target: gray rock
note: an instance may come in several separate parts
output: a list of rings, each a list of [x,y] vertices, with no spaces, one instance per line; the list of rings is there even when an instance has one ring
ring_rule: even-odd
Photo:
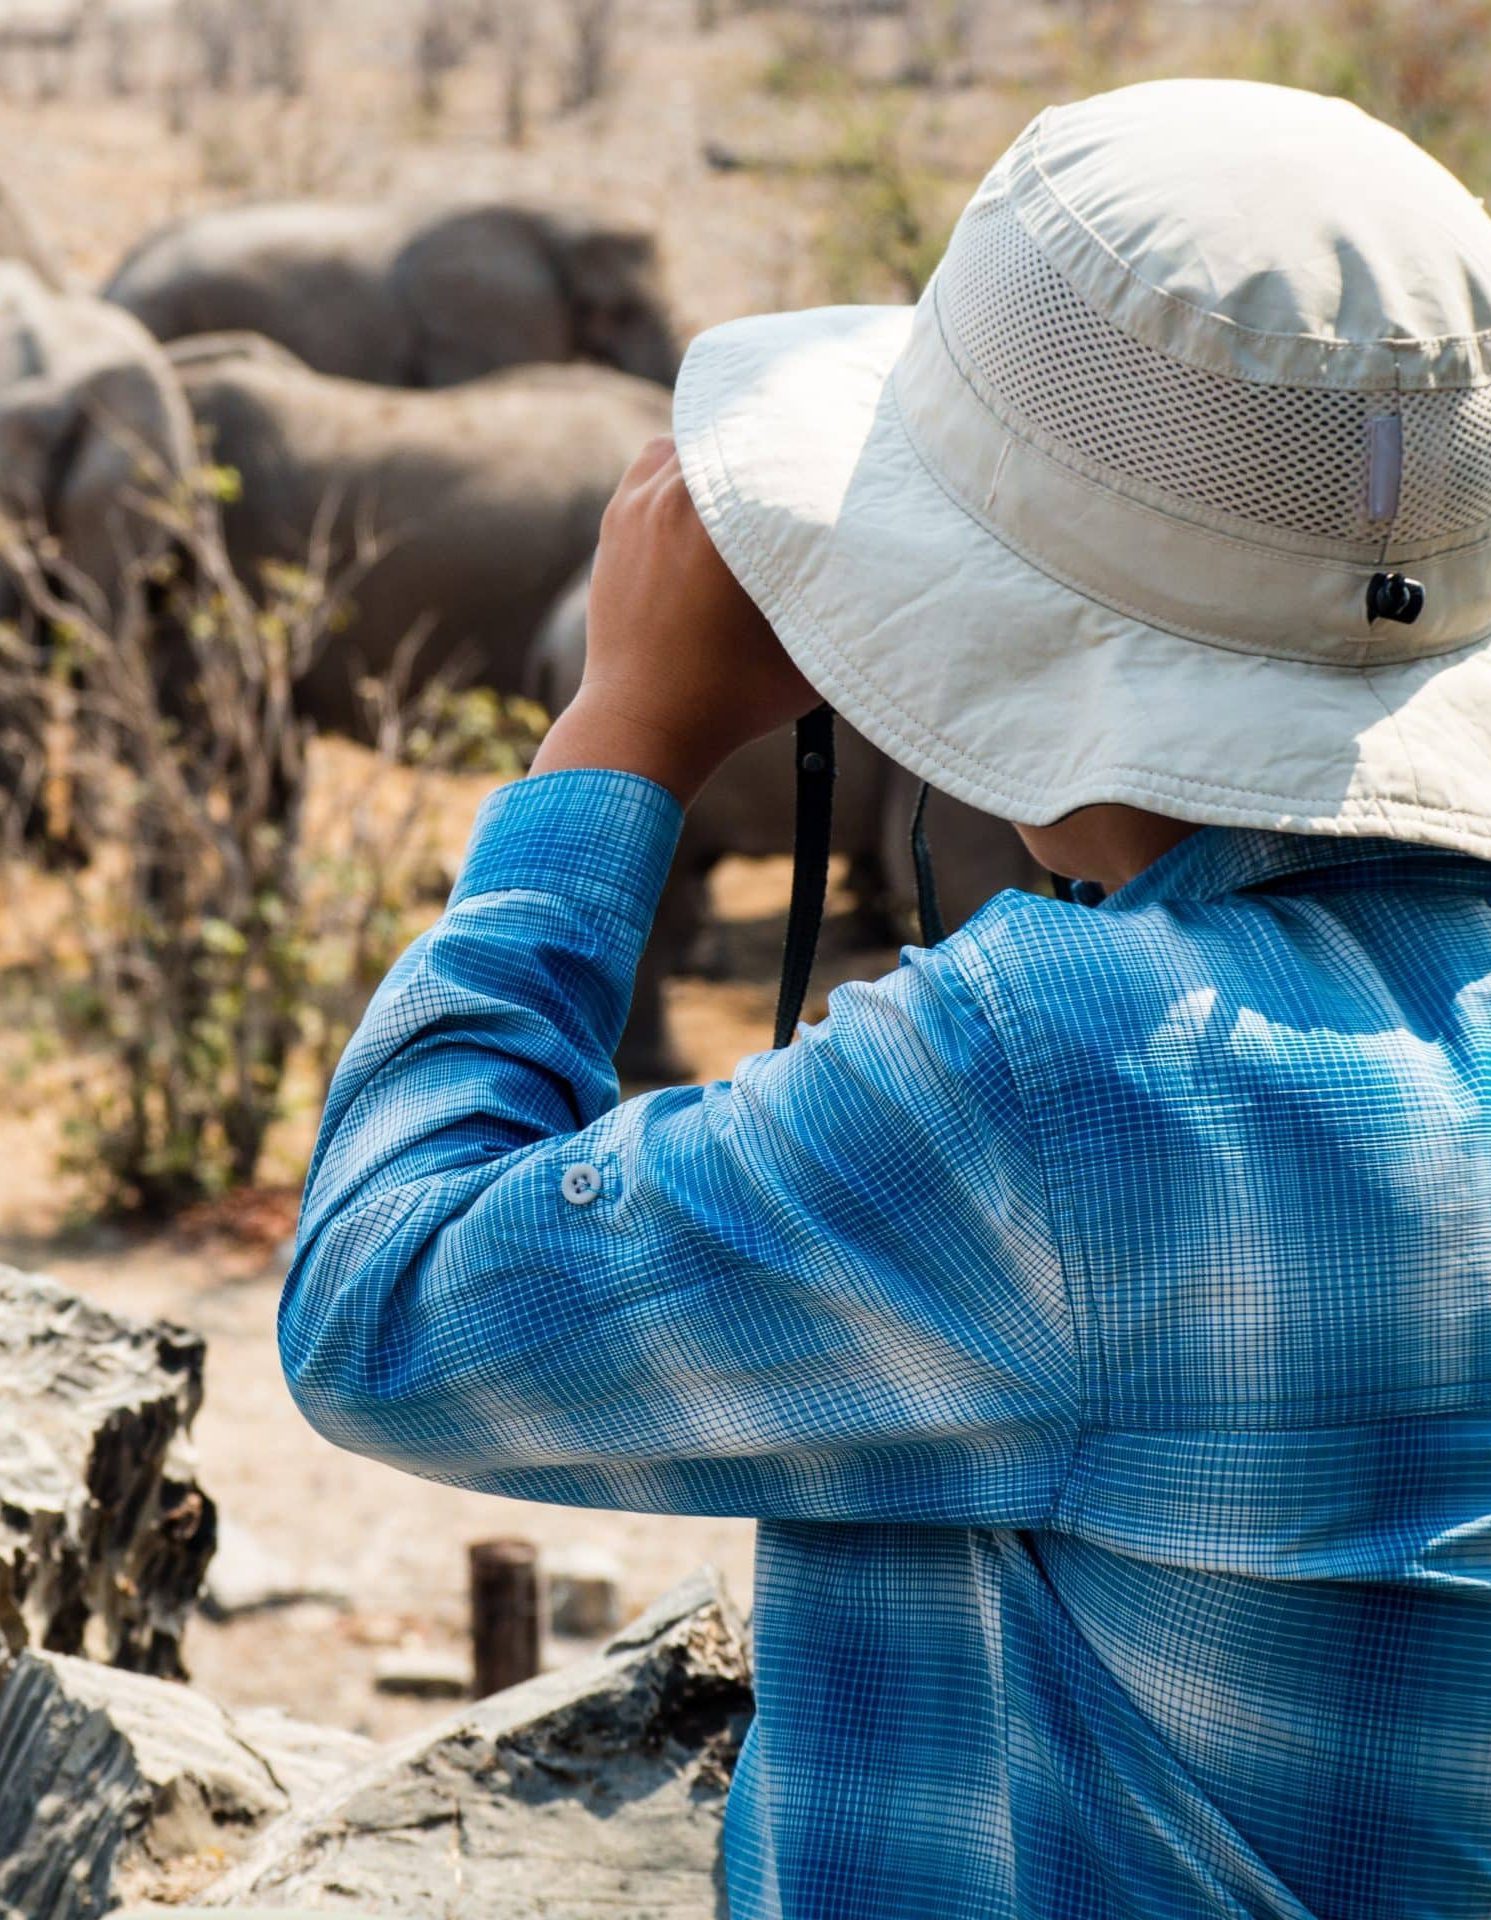
[[[0,1267],[0,1664],[27,1645],[89,1655],[113,1665],[166,1676],[183,1674],[179,1641],[215,1544],[216,1509],[197,1483],[188,1444],[189,1428],[201,1402],[205,1345],[200,1336],[160,1322],[146,1323],[117,1316],[47,1279]]]
[[[620,1593],[622,1569],[615,1556],[595,1547],[578,1546],[560,1549],[545,1557],[544,1567],[548,1596],[550,1628],[555,1635],[580,1638],[595,1638],[615,1631],[621,1616]]]
[[[374,1752],[372,1743],[347,1733],[304,1726],[271,1709],[231,1714],[189,1687],[64,1656],[26,1652],[14,1664],[0,1691],[0,1910],[7,1920],[92,1920],[126,1901],[178,1903],[217,1879],[263,1828],[298,1804],[313,1801]]]
[[[204,1897],[213,1909],[342,1911],[403,1920],[645,1920],[713,1920],[726,1912],[718,1852],[725,1796],[752,1708],[748,1652],[741,1624],[712,1573],[696,1576],[610,1642],[602,1654],[497,1694],[384,1753],[306,1813],[292,1813],[267,1831],[249,1856]]]
[[[472,1691],[471,1665],[468,1657],[428,1648],[396,1648],[381,1654],[374,1665],[374,1687],[385,1694],[430,1699],[468,1698]]]

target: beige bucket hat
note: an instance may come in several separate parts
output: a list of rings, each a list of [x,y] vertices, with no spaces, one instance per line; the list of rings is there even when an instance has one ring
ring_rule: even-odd
[[[1244,82],[1178,81],[1141,85],[1042,114],[998,164],[968,206],[928,291],[916,308],[838,308],[741,320],[702,334],[686,356],[674,421],[687,486],[720,552],[825,700],[899,762],[935,786],[995,814],[1042,825],[1092,801],[1124,801],[1190,821],[1420,841],[1491,855],[1491,225],[1480,203],[1412,143],[1343,102]]]

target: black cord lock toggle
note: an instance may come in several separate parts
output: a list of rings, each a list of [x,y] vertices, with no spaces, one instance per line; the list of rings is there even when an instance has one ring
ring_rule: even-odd
[[[1423,612],[1426,602],[1426,590],[1422,583],[1399,572],[1378,572],[1370,581],[1367,593],[1367,612],[1369,624],[1375,624],[1379,618],[1406,625],[1413,625]]]

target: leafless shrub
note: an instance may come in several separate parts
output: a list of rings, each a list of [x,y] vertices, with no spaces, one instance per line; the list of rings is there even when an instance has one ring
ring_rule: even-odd
[[[255,85],[271,89],[285,98],[298,98],[306,90],[308,53],[306,13],[297,0],[240,0],[243,28],[247,35],[250,73]]]
[[[173,120],[184,118],[186,98],[200,87],[220,94],[241,87],[270,90],[286,98],[297,98],[306,90],[309,23],[299,0],[178,0],[175,19],[176,69],[171,82]]]
[[[419,109],[428,118],[437,118],[444,110],[446,85],[449,75],[460,67],[464,60],[468,42],[460,9],[450,0],[425,0],[416,27],[414,45],[414,66]]]
[[[130,18],[109,13],[103,24],[104,50],[104,78],[106,90],[112,97],[121,99],[130,97],[138,91],[139,79],[138,67],[139,47],[138,23]]]
[[[536,34],[533,0],[503,0],[496,11],[492,24],[502,63],[502,111],[504,138],[509,145],[521,145],[527,137],[529,121],[529,93]]]
[[[863,40],[865,9],[855,0],[821,0],[814,11],[822,31],[830,60],[844,69],[851,69],[858,60]]]
[[[966,77],[975,30],[981,10],[978,0],[909,0],[904,13],[904,43],[903,78],[914,84],[931,85]]]
[[[568,72],[564,92],[565,106],[573,111],[600,97],[609,83],[613,64],[617,16],[616,0],[566,0],[566,11],[571,40]]]
[[[198,82],[217,94],[228,91],[233,84],[237,67],[237,0],[178,0],[175,24],[180,86],[187,91]]]
[[[1148,53],[1153,35],[1154,7],[1151,0],[1060,0],[1057,16],[1047,37],[1052,63],[1080,89],[1096,89],[1120,83],[1133,76]]]
[[[54,101],[70,90],[79,54],[101,12],[101,0],[75,0],[72,5],[42,4],[14,6],[0,14],[0,91],[16,91],[16,81],[23,72],[29,73],[31,95],[41,102]]]
[[[0,629],[0,743],[18,795],[39,800],[51,833],[68,841],[73,909],[35,969],[55,1048],[80,1061],[71,1095],[72,1168],[89,1174],[98,1200],[160,1214],[253,1175],[279,1105],[291,1052],[308,1041],[316,1063],[334,1060],[366,993],[400,940],[432,774],[454,754],[473,754],[480,720],[450,721],[452,696],[437,686],[412,702],[395,679],[366,693],[378,717],[382,766],[409,754],[424,764],[395,811],[368,808],[329,864],[317,865],[304,843],[311,729],[296,708],[295,685],[340,622],[374,553],[365,548],[337,571],[321,538],[302,567],[274,567],[252,595],[228,564],[214,499],[232,476],[211,474],[136,503],[170,538],[166,554],[129,562],[113,606],[35,529],[0,525],[0,561],[28,612]]]

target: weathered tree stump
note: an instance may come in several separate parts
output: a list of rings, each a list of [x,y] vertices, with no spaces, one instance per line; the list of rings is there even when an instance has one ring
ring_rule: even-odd
[[[183,1677],[181,1638],[215,1544],[216,1508],[197,1483],[187,1437],[202,1398],[205,1345],[200,1336],[169,1325],[126,1320],[43,1278],[0,1267],[0,1667],[26,1647],[90,1656],[108,1664],[167,1677]]]
[[[500,1539],[474,1544],[469,1553],[474,1690],[478,1699],[532,1679],[540,1670],[540,1625],[538,1557],[535,1545],[520,1539]]]

